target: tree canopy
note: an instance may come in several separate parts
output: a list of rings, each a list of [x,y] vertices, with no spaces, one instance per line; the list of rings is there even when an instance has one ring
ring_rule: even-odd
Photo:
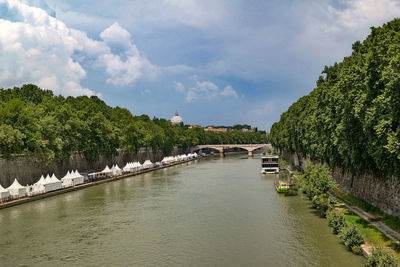
[[[0,153],[8,159],[13,154],[23,153],[48,163],[55,160],[60,162],[68,160],[73,152],[77,152],[83,155],[90,161],[96,161],[100,155],[116,155],[119,148],[126,149],[131,152],[137,152],[141,148],[151,149],[155,151],[161,151],[165,154],[169,154],[175,146],[184,149],[200,144],[253,143],[264,143],[268,140],[263,132],[243,132],[234,130],[223,133],[206,132],[201,128],[189,128],[171,124],[168,120],[156,118],[150,119],[147,115],[135,116],[127,109],[119,107],[112,108],[96,96],[86,97],[88,96],[71,97],[55,96],[50,90],[43,90],[31,84],[21,86],[10,89],[0,89]]]
[[[378,28],[372,27],[369,36],[362,42],[357,41],[353,45],[353,52],[341,62],[329,67],[325,67],[317,82],[316,87],[310,94],[302,97],[281,115],[280,121],[272,125],[270,138],[274,145],[289,152],[299,152],[310,155],[314,159],[325,162],[332,166],[339,166],[349,170],[355,175],[367,170],[373,171],[380,174],[400,176],[400,19],[395,19]]]

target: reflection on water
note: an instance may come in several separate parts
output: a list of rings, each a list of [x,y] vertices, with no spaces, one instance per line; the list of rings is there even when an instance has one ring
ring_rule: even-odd
[[[162,265],[197,266],[360,266],[361,258],[346,251],[336,236],[332,235],[326,221],[313,214],[308,202],[301,197],[287,197],[276,193],[272,183],[278,176],[260,174],[260,158],[247,159],[247,155],[235,155],[221,159],[216,157],[153,172],[18,206],[0,211],[0,266],[122,266],[143,265],[158,266]]]

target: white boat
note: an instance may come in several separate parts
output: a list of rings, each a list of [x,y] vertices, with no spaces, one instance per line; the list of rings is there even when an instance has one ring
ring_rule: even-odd
[[[261,158],[262,164],[261,173],[264,174],[278,174],[279,172],[279,156],[277,155],[273,155],[269,154],[267,155],[266,155]]]

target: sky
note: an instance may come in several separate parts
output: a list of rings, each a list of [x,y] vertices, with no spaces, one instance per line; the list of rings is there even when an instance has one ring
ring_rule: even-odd
[[[249,124],[268,131],[271,126],[292,103],[312,90],[325,65],[331,65],[351,54],[352,43],[363,39],[369,34],[371,26],[378,26],[400,15],[400,0],[277,0],[271,1],[241,0],[84,0],[0,0],[0,89],[31,83],[65,96],[97,95],[109,105],[127,108],[135,115],[147,114],[151,117],[171,118],[177,110],[186,124],[219,125]]]

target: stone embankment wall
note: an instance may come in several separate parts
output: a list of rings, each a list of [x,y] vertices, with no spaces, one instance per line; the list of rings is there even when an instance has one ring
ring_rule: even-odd
[[[78,154],[73,154],[68,163],[66,162],[61,164],[55,163],[48,165],[40,162],[33,158],[22,155],[15,156],[8,160],[0,157],[0,184],[4,187],[9,187],[16,177],[22,185],[32,184],[39,180],[41,175],[54,174],[60,179],[65,175],[68,170],[77,170],[82,174],[100,171],[104,169],[107,164],[111,168],[112,164],[117,164],[122,169],[128,161],[138,161],[142,163],[149,158],[153,162],[159,161],[165,156],[160,152],[155,153],[142,149],[137,153],[130,153],[124,150],[119,150],[119,156],[109,157],[102,156],[97,162],[88,162],[85,158]],[[171,154],[176,155],[190,152],[188,151],[180,151],[179,149],[175,149]]]
[[[371,173],[365,173],[360,175],[354,176],[347,171],[340,168],[335,168],[332,173],[332,177],[342,189],[356,197],[362,199],[371,204],[379,208],[389,214],[395,215],[400,217],[400,177],[380,177]],[[305,169],[309,157],[305,157],[298,153],[288,153],[280,150],[280,155],[284,158],[290,161],[300,168]]]
[[[355,196],[379,208],[389,214],[400,216],[400,178],[392,176],[390,177],[379,177],[371,173],[365,173],[361,175],[353,176],[347,171],[344,171],[339,168],[334,168],[332,175],[333,179],[338,183],[341,188]]]

